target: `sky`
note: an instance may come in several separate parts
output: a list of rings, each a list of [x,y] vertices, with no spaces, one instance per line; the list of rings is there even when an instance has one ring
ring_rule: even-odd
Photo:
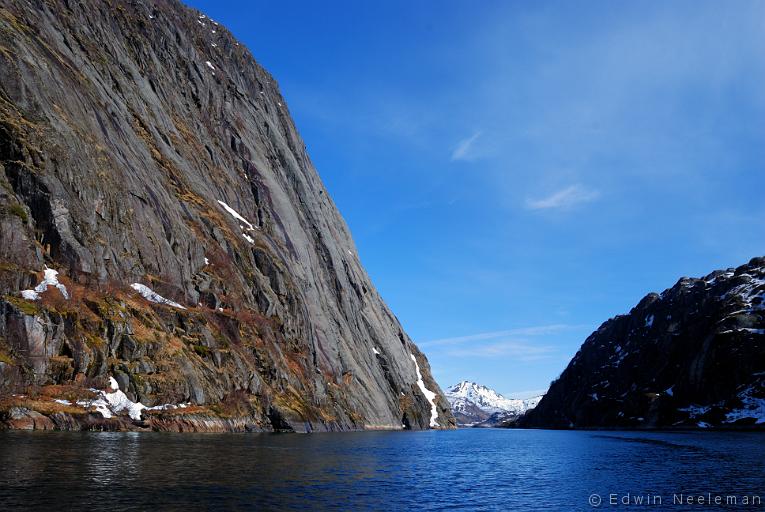
[[[266,0],[250,1],[192,0],[187,2],[226,26],[276,78],[316,168],[353,233],[361,260],[381,295],[428,358],[435,378],[443,388],[464,379],[482,383],[509,397],[524,397],[545,391],[591,332],[610,317],[628,312],[647,293],[671,287],[681,276],[700,276],[719,268],[738,266],[765,251],[765,1],[649,1],[535,2],[446,0],[381,2]]]

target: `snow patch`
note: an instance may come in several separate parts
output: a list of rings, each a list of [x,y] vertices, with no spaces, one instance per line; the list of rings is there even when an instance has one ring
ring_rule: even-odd
[[[725,334],[737,332],[742,331],[749,332],[755,334],[765,334],[765,329],[751,328],[734,328],[736,329],[731,329],[718,332],[721,334]]]
[[[377,347],[372,347],[372,350],[375,355],[380,355],[380,352],[375,348]]]
[[[748,282],[735,287],[722,297],[727,298],[737,296],[742,300],[747,308],[746,311],[750,313],[756,311],[765,310],[765,278],[755,277],[745,273],[738,276],[741,278],[746,278]]]
[[[205,63],[211,70],[215,71],[215,67],[213,65],[210,61],[206,61]]]
[[[246,233],[255,231],[256,227],[236,211],[223,201],[218,200],[218,203],[236,220],[241,222],[240,226],[239,226],[242,231],[242,237],[246,240],[251,244],[255,242],[253,238]]]
[[[618,367],[629,354],[630,353],[622,349],[621,345],[616,345],[614,350],[614,354],[610,358],[610,360],[616,360],[612,364],[612,366]]]
[[[430,427],[439,427],[437,420],[438,415],[437,406],[435,400],[437,394],[427,389],[424,383],[418,363],[414,355],[409,354],[415,365],[417,378],[417,384],[421,391],[425,396],[431,405],[431,410]]]
[[[701,406],[692,404],[687,407],[683,408],[678,408],[678,411],[683,412],[688,412],[690,417],[693,418],[700,416],[702,416],[711,410],[712,406]]]
[[[175,302],[165,298],[155,292],[150,288],[142,284],[138,283],[134,283],[129,286],[139,293],[142,297],[151,302],[162,304],[174,307],[181,309],[186,309],[185,307]]]
[[[111,392],[103,390],[90,389],[99,395],[93,400],[83,400],[77,401],[76,405],[88,409],[93,408],[105,418],[111,418],[123,412],[128,414],[131,419],[136,420],[141,420],[142,411],[161,411],[187,408],[190,404],[186,403],[176,404],[165,404],[148,407],[139,402],[133,402],[121,391],[117,382],[114,378],[110,376],[109,381],[109,388]],[[57,402],[66,405],[71,405],[71,402],[64,400],[54,400]]]
[[[49,268],[45,265],[44,270],[44,276],[42,281],[32,290],[23,290],[21,293],[22,297],[27,300],[38,300],[40,294],[45,292],[49,286],[53,286],[59,290],[64,298],[68,300],[69,296],[68,292],[65,286],[58,281],[58,271]]]
[[[188,403],[182,403],[178,404],[164,404],[150,407],[146,407],[145,410],[154,411],[161,411],[168,410],[183,409],[188,407],[191,405]]]
[[[231,216],[247,225],[248,230],[252,231],[256,228],[252,224],[227,204],[225,202],[218,200],[218,202]]]
[[[652,327],[654,320],[654,315],[652,314],[648,316],[645,321],[645,327],[649,328]]]
[[[141,420],[141,411],[147,408],[139,402],[132,402],[120,389],[118,384],[114,378],[110,376],[110,388],[115,391],[110,393],[102,390],[91,390],[99,393],[98,398],[89,402],[87,401],[79,401],[78,405],[95,408],[104,418],[111,418],[116,414],[126,412],[133,420]]]
[[[738,394],[737,397],[741,400],[743,407],[739,409],[731,410],[726,416],[725,423],[732,423],[740,419],[749,418],[754,418],[757,424],[761,424],[765,423],[765,398],[761,398],[753,396],[754,391],[754,387],[749,387]]]

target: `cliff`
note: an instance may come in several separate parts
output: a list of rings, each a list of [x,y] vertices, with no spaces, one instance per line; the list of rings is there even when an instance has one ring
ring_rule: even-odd
[[[274,79],[223,26],[173,0],[1,0],[0,5],[0,420],[17,428],[207,430],[327,430],[453,427],[448,403],[431,376],[428,364],[376,291],[361,264],[348,229],[310,161]],[[146,406],[136,419],[115,412],[110,419],[98,412],[98,400],[112,400],[119,391],[128,402]]]
[[[518,421],[515,426],[553,428],[709,428],[762,428],[765,424],[765,258],[756,258],[738,268],[716,271],[700,279],[684,278],[660,294],[649,294],[627,314],[610,319],[589,336],[560,377],[552,383],[548,392],[537,406]]]

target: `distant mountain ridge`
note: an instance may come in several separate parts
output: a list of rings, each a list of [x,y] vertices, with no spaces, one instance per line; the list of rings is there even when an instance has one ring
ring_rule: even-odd
[[[464,380],[450,387],[445,392],[446,397],[450,404],[454,415],[459,425],[468,426],[493,426],[504,421],[509,421],[521,416],[527,411],[534,408],[541,399],[542,395],[524,399],[517,399],[507,398],[492,389],[474,382]]]

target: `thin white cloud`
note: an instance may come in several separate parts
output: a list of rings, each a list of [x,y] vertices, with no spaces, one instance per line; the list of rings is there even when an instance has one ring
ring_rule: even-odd
[[[546,197],[539,199],[527,199],[526,204],[527,208],[532,210],[553,209],[565,209],[570,208],[578,204],[587,203],[595,200],[601,195],[597,190],[591,189],[579,184],[575,184],[560,190]]]
[[[548,389],[546,388],[542,388],[540,389],[516,391],[502,394],[507,398],[516,399],[526,399],[538,396],[547,393]]]
[[[567,330],[576,329],[583,326],[563,324],[550,324],[552,325],[535,326],[499,331],[486,332],[456,337],[445,338],[419,342],[418,346],[422,347],[445,346],[463,344],[469,342],[477,342],[497,339],[499,338],[513,336],[541,336],[556,333]]]
[[[474,155],[471,155],[471,150],[475,141],[481,136],[481,132],[479,131],[468,137],[461,140],[457,145],[453,151],[451,157],[451,161],[464,160],[468,160]]]
[[[556,350],[555,347],[532,344],[519,340],[505,340],[484,345],[472,347],[464,347],[451,350],[447,353],[451,356],[460,357],[508,357],[522,362],[536,361],[550,358]]]
[[[546,337],[553,336],[561,332],[587,328],[585,325],[551,324],[547,325],[533,326],[500,331],[495,331],[479,333],[463,336],[438,339],[417,343],[422,349],[427,347],[431,350],[441,350],[443,354],[453,357],[465,358],[470,357],[477,358],[498,357],[512,359],[523,362],[527,362],[554,359],[559,355],[559,349],[553,345],[540,343]]]

